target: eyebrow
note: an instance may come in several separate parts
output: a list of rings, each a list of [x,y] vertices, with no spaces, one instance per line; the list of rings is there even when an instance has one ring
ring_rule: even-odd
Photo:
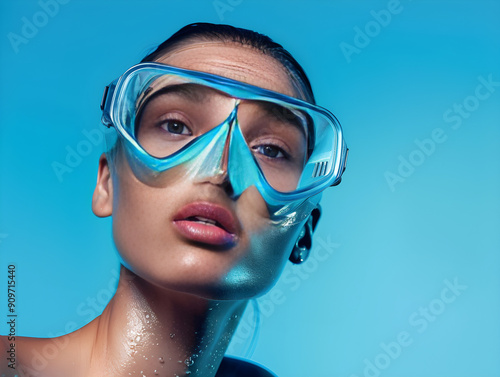
[[[187,99],[193,100],[197,102],[202,102],[207,99],[207,92],[215,90],[207,88],[202,85],[190,83],[180,83],[182,84],[167,85],[153,93],[150,97],[145,97],[144,102],[139,105],[139,108],[153,99],[159,96],[169,94],[173,94],[178,95]],[[146,95],[154,88],[150,87],[143,93]]]
[[[304,115],[304,120],[299,116],[289,109],[280,105],[273,103],[268,103],[264,102],[262,107],[266,112],[266,113],[278,120],[283,121],[283,120],[297,128],[307,137],[308,131],[308,124],[307,119]]]
[[[136,128],[142,117],[144,109],[153,100],[161,96],[170,94],[177,95],[180,97],[197,102],[201,102],[206,101],[208,97],[206,92],[215,91],[215,89],[207,88],[202,85],[190,83],[180,83],[182,84],[167,85],[154,92],[148,97],[147,94],[155,89],[150,86],[144,92],[144,96],[136,106],[135,123],[135,128]]]

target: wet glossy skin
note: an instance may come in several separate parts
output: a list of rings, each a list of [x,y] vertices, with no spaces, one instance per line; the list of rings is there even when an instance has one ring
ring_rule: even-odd
[[[97,215],[106,216],[112,213],[114,238],[121,256],[129,269],[152,284],[213,299],[247,299],[267,291],[276,280],[289,256],[301,228],[301,224],[285,228],[270,224],[266,205],[258,191],[251,187],[237,200],[230,199],[221,183],[222,177],[209,177],[192,181],[184,178],[181,171],[177,174],[170,174],[164,182],[153,185],[139,181],[123,158],[117,158],[116,171],[109,183],[112,188],[112,209],[108,202],[105,211],[96,211]],[[161,58],[158,62],[183,68],[211,73],[227,77],[293,96],[297,94],[289,80],[286,71],[273,59],[253,49],[239,45],[216,42],[194,42]],[[187,239],[175,225],[174,220],[178,211],[190,203],[208,203],[222,207],[231,213],[235,219],[236,241],[231,247],[222,249]],[[228,107],[229,113],[231,104],[223,99],[212,105]]]
[[[188,371],[190,377],[214,377],[249,298],[263,293],[273,286],[289,256],[305,221],[305,213],[299,214],[302,222],[287,226],[271,222],[265,203],[256,189],[250,187],[237,200],[231,199],[224,174],[193,180],[186,179],[181,170],[160,175],[154,185],[137,179],[123,155],[119,155],[111,168],[104,155],[100,159],[97,183],[92,204],[93,212],[100,217],[113,216],[113,236],[120,255],[124,261],[116,294],[100,316],[81,329],[57,339],[17,338],[18,363],[40,377],[119,377],[126,376],[185,375]],[[297,93],[283,67],[272,59],[248,47],[218,42],[192,42],[162,57],[160,62],[184,68],[218,74],[293,96]],[[186,207],[197,203],[222,208],[221,222],[227,221],[227,212],[235,221],[229,226],[235,237],[235,242],[221,247],[193,240],[180,230],[175,222]],[[58,347],[56,356],[46,359],[43,367],[36,363],[35,355],[41,354],[48,347]],[[4,348],[9,344],[3,339]]]

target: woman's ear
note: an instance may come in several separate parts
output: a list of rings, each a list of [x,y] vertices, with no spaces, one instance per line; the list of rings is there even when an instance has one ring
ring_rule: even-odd
[[[92,205],[92,210],[95,215],[99,217],[109,217],[112,213],[113,193],[112,180],[109,165],[106,155],[103,153],[100,158],[99,161],[98,173],[96,186],[93,194]]]
[[[307,221],[304,225],[295,244],[289,259],[292,263],[297,264],[303,263],[308,257],[312,248],[312,236],[316,227],[318,222],[321,215],[321,208],[318,203],[316,208],[312,211]]]

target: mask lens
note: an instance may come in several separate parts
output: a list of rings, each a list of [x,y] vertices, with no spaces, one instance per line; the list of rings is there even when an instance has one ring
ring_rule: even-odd
[[[246,145],[240,144],[234,154],[247,148],[250,152],[241,152],[241,159],[236,159],[238,167],[231,174],[246,174],[250,164],[256,164],[269,186],[281,193],[304,192],[328,181],[337,163],[338,134],[329,116],[313,109],[291,105],[283,101],[267,99],[244,89],[226,88],[233,96],[225,92],[225,87],[186,76],[166,73],[159,70],[136,71],[127,78],[123,85],[115,112],[125,132],[133,139],[150,155],[159,159],[171,157],[188,146],[192,142],[225,122],[238,103],[237,124]],[[254,161],[249,160],[252,155]]]
[[[188,83],[180,83],[173,78],[162,77],[162,85],[154,85],[149,87],[138,100],[137,113],[135,117],[134,134],[136,139],[143,149],[151,155],[158,158],[166,158],[176,153],[196,138],[204,134],[223,122],[234,107],[234,100],[218,91],[201,85]]]
[[[131,131],[142,148],[151,155],[158,158],[166,158],[178,152],[193,140],[224,122],[235,106],[235,100],[226,94],[203,85],[181,82],[175,77],[163,76],[150,84],[137,98],[136,111],[134,125]],[[304,117],[290,109],[265,101],[243,101],[239,105],[237,115],[239,126],[247,144],[268,183],[275,189],[282,192],[289,192],[296,189],[304,166],[307,153],[307,129],[304,123]]]
[[[307,126],[303,115],[290,109],[270,102],[260,101],[243,101],[238,110],[238,121],[245,140],[266,180],[273,189],[282,192],[290,192],[296,190],[307,158],[308,134]]]

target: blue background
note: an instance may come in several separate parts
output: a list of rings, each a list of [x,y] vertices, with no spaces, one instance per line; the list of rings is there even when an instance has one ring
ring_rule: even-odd
[[[111,241],[110,221],[94,218],[90,206],[99,155],[104,148],[97,135],[93,145],[84,134],[101,130],[99,104],[104,86],[142,58],[151,49],[185,24],[200,21],[227,23],[265,33],[288,48],[309,74],[319,104],[332,109],[343,125],[350,152],[347,169],[341,185],[326,192],[323,201],[324,214],[318,229],[311,258],[303,266],[288,266],[279,284],[260,300],[259,343],[252,347],[250,331],[255,321],[250,308],[229,350],[236,355],[249,355],[281,376],[351,377],[370,376],[500,376],[500,124],[500,85],[485,87],[481,80],[500,81],[500,3],[496,1],[346,1],[280,1],[232,0],[210,1],[67,1],[44,17],[41,1],[2,1],[0,8],[0,276],[6,273],[9,262],[17,265],[18,333],[42,337],[59,335],[84,324],[100,313],[113,292],[118,268]],[[56,174],[53,163],[66,165],[71,150],[81,152],[66,172]],[[440,142],[427,143],[427,155],[420,151],[415,140],[429,139],[441,132]],[[456,295],[447,290],[446,303],[441,297],[448,284],[459,284]],[[0,315],[6,319],[5,290],[1,288]],[[12,43],[13,34],[24,35],[30,36],[21,44]],[[26,29],[24,18],[41,26],[33,30]],[[392,343],[406,336],[405,345],[395,347]],[[461,116],[454,109],[455,104],[465,106]],[[431,317],[424,317],[420,308],[429,308]],[[6,320],[0,320],[0,331],[5,334]]]

